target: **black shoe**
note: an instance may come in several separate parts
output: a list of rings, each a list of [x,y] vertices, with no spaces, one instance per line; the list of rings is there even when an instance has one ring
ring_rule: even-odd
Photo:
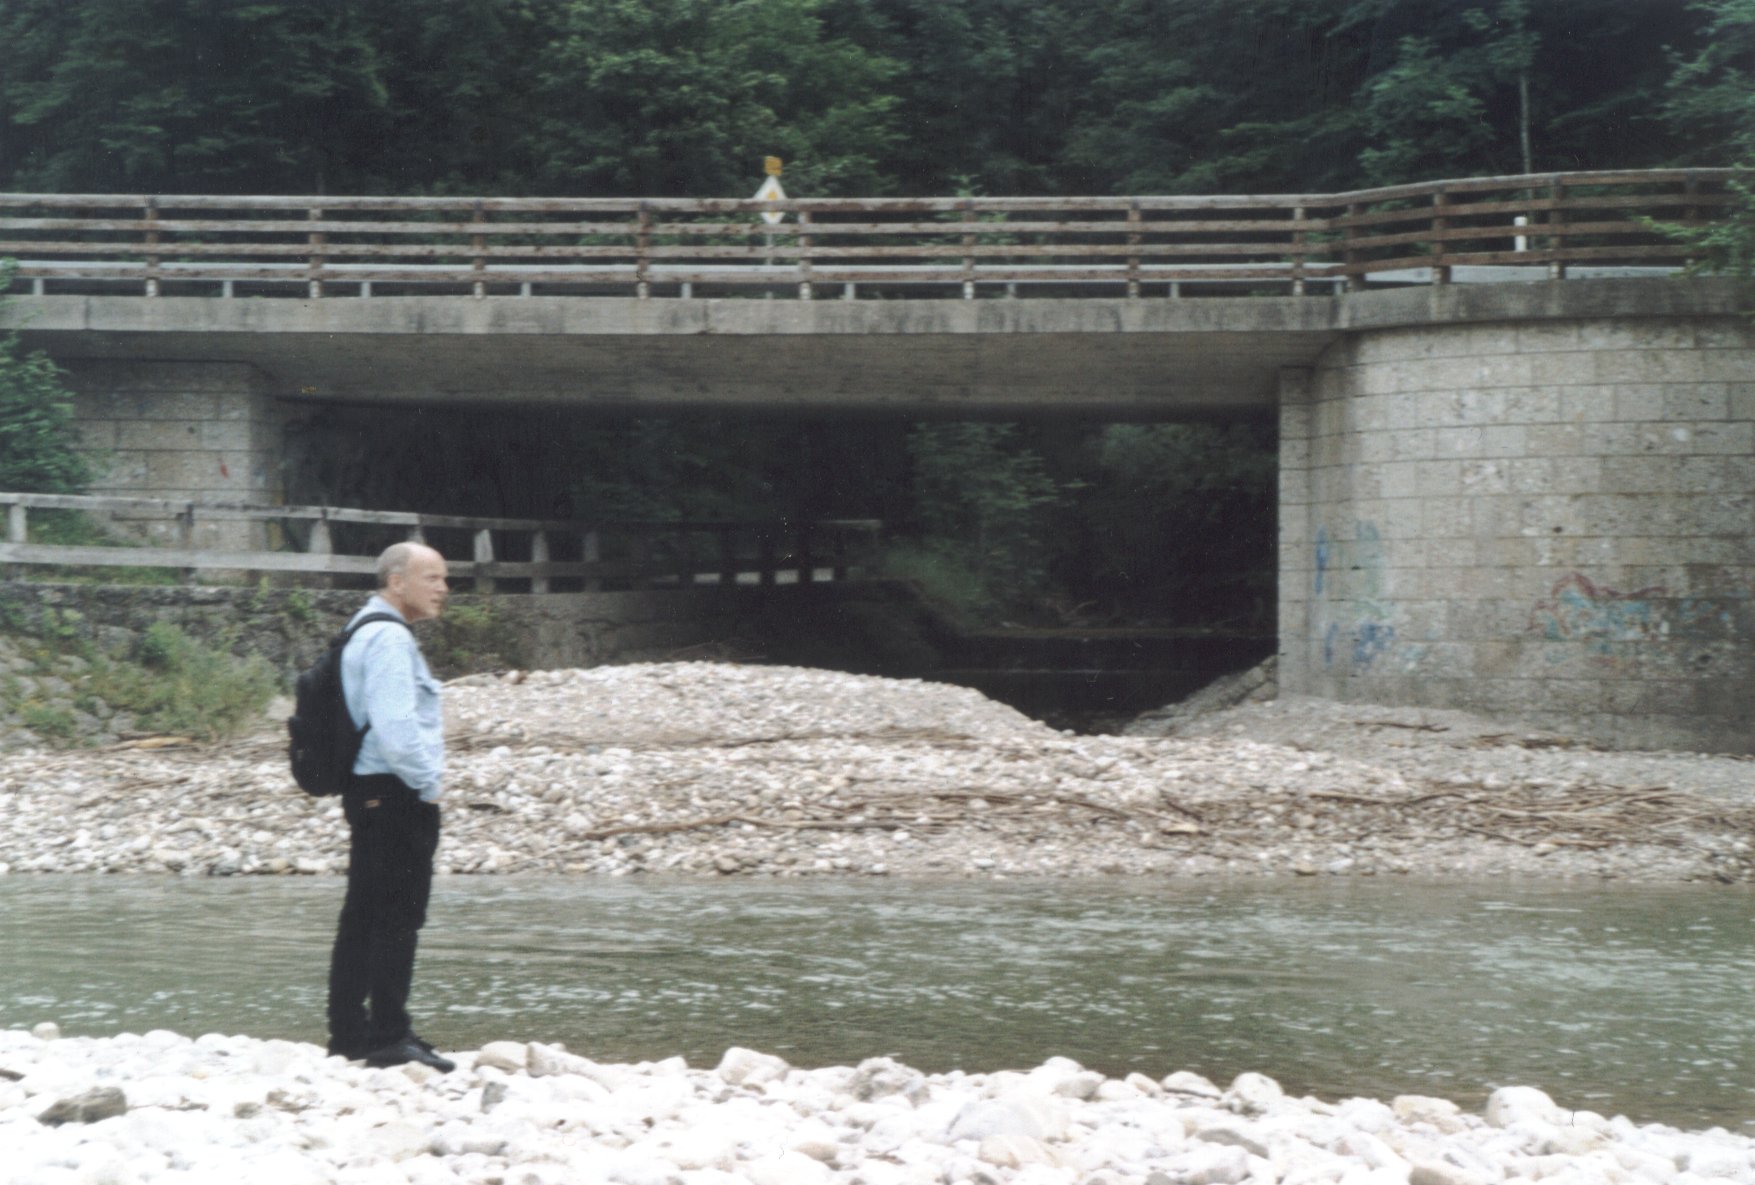
[[[366,1055],[366,1049],[355,1043],[339,1042],[331,1037],[326,1048],[327,1055],[333,1057],[339,1057],[349,1060],[356,1060]]]
[[[446,1074],[456,1068],[454,1062],[437,1054],[431,1047],[410,1034],[391,1044],[365,1054],[363,1059],[369,1067],[384,1068],[413,1063],[425,1065]]]

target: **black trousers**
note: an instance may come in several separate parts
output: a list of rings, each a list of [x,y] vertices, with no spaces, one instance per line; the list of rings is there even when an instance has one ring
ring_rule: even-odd
[[[421,801],[417,793],[392,775],[357,777],[342,799],[350,831],[350,859],[345,896],[333,950],[328,987],[328,1017],[331,1051],[356,1056],[398,1041],[412,1032],[407,1003],[411,986],[418,934],[425,921],[440,827],[439,806]]]

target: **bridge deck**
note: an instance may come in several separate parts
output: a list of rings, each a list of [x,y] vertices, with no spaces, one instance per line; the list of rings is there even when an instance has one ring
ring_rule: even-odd
[[[1592,317],[1722,315],[1736,309],[1730,281],[1681,283],[1659,278],[1605,278],[1590,282],[1466,284],[1296,297],[1215,297],[1198,300],[1056,299],[905,301],[833,301],[431,296],[390,299],[274,300],[57,296],[15,298],[0,316],[61,362],[222,361],[251,363],[282,399],[361,402],[544,403],[607,408],[702,408],[949,415],[1061,414],[1118,419],[1269,414],[1278,404],[1280,371],[1312,367],[1322,352],[1350,331],[1447,322],[1485,323]]]

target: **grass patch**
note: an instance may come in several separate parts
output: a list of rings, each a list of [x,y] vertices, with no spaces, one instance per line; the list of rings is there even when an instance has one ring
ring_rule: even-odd
[[[65,707],[46,704],[39,701],[30,701],[21,706],[19,713],[20,723],[44,740],[54,744],[71,744],[77,736],[78,724],[72,711]]]
[[[128,660],[100,659],[93,663],[85,691],[116,709],[133,715],[138,729],[210,740],[232,735],[261,716],[279,683],[269,663],[255,655],[241,660],[227,651],[195,641],[174,625],[161,622],[147,628]]]

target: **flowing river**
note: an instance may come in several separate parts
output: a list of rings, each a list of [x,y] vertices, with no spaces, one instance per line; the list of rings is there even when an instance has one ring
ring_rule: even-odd
[[[640,1061],[681,1054],[694,1066],[713,1066],[728,1045],[751,1046],[808,1067],[889,1055],[923,1070],[1028,1068],[1058,1054],[1111,1074],[1197,1071],[1223,1084],[1245,1069],[1269,1073],[1291,1091],[1325,1098],[1435,1094],[1475,1108],[1497,1085],[1538,1085],[1566,1106],[1685,1126],[1755,1131],[1755,898],[1741,888],[1443,885],[1382,879],[1209,883],[850,882],[441,878],[423,941],[413,1000],[424,1036],[459,1050],[497,1039],[552,1041],[600,1061]],[[323,983],[341,883],[338,879],[0,877],[0,1026],[55,1020],[69,1036],[168,1029],[322,1041]]]

